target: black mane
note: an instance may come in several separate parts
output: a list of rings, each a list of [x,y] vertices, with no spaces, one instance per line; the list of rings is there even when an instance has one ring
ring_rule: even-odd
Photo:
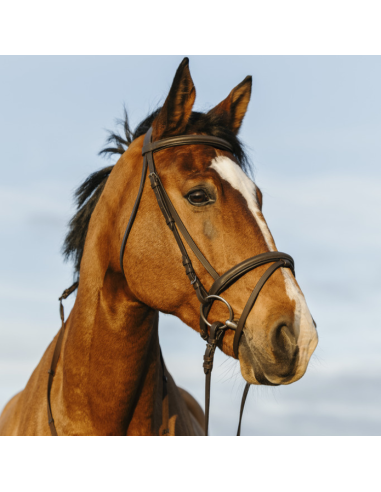
[[[114,166],[112,165],[92,173],[75,192],[74,197],[77,207],[77,212],[69,223],[69,229],[64,242],[62,250],[65,260],[71,259],[74,263],[74,277],[78,280],[81,261],[88,228],[91,216],[102,193],[108,178]],[[221,124],[220,120],[217,116],[198,112],[192,112],[187,128],[185,133],[201,133],[222,138],[228,141],[233,147],[235,156],[241,168],[245,171],[249,171],[249,163],[243,145],[234,133]],[[127,149],[133,140],[146,133],[162,108],[157,108],[136,127],[135,131],[131,130],[126,109],[124,109],[124,118],[116,122],[123,127],[123,137],[117,133],[110,132],[106,142],[106,147],[99,152],[100,155],[109,156],[116,154],[122,155]]]

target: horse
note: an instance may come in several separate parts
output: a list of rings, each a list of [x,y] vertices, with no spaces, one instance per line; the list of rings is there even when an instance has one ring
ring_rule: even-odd
[[[50,407],[57,435],[205,435],[204,412],[196,400],[187,392],[177,386],[162,359],[158,334],[158,312],[172,314],[199,333],[199,302],[182,268],[181,256],[171,230],[167,227],[154,193],[146,182],[120,265],[119,255],[124,232],[138,194],[144,140],[150,130],[153,143],[181,135],[199,135],[217,137],[229,143],[230,151],[203,144],[175,146],[163,149],[155,154],[155,164],[166,192],[200,251],[219,274],[252,256],[278,251],[262,212],[263,198],[260,189],[248,176],[248,159],[238,136],[251,97],[252,79],[249,75],[219,104],[206,113],[193,111],[196,93],[189,67],[189,61],[186,57],[179,66],[163,106],[153,112],[132,131],[125,111],[124,136],[114,133],[109,136],[108,147],[101,152],[120,156],[116,164],[91,174],[76,192],[77,211],[71,221],[64,246],[65,257],[73,259],[78,289],[75,302],[67,321],[48,347],[24,388],[7,403],[0,417],[0,435],[51,435],[51,422],[47,416],[47,402]],[[288,267],[277,268],[263,286],[255,306],[247,317],[237,353],[233,349],[234,331],[227,328],[217,345],[227,356],[238,358],[242,377],[251,385],[291,384],[303,376],[318,342],[316,326],[297,281]],[[241,313],[252,290],[266,270],[266,264],[250,271],[224,292],[224,297],[235,313]],[[198,279],[208,290],[214,281],[191,249],[188,253]],[[210,319],[226,319],[226,305],[215,301],[208,314]],[[60,350],[53,375],[50,367],[60,332]],[[48,379],[53,378],[47,396]]]

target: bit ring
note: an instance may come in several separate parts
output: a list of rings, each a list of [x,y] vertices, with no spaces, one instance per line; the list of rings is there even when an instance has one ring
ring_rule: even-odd
[[[223,298],[217,295],[208,295],[205,299],[206,301],[210,299],[218,300],[221,301],[228,307],[229,311],[229,319],[226,321],[232,324],[233,320],[234,314],[232,309],[229,303]],[[205,304],[201,304],[200,309],[200,315],[204,322],[210,327],[211,325],[206,318],[203,311]],[[224,325],[227,326],[229,325]]]

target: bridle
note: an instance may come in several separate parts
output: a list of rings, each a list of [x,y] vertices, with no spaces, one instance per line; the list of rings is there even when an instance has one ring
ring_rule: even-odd
[[[196,135],[184,135],[172,137],[152,142],[152,126],[145,136],[142,150],[143,160],[143,166],[139,190],[134,205],[122,242],[120,253],[120,266],[124,274],[123,260],[126,243],[136,216],[143,191],[148,168],[149,172],[148,176],[159,206],[167,224],[174,236],[181,253],[183,266],[200,302],[200,335],[207,343],[203,366],[206,377],[205,388],[205,432],[208,436],[211,375],[215,350],[225,331],[230,328],[235,331],[233,346],[234,353],[238,360],[238,350],[245,323],[263,286],[275,271],[280,267],[290,268],[295,276],[294,261],[288,254],[277,252],[268,252],[254,256],[238,264],[220,276],[204,256],[188,232],[171,201],[161,181],[156,169],[154,161],[154,153],[170,147],[199,144],[210,146],[233,153],[233,147],[225,140],[214,136]],[[234,319],[234,313],[230,305],[220,294],[251,270],[269,263],[273,263],[260,278],[251,294],[237,323]],[[181,238],[180,233],[197,258],[215,281],[207,292],[194,270],[191,260]],[[221,301],[226,305],[229,311],[229,319],[224,322],[218,322],[210,323],[206,318],[215,301]],[[250,384],[247,382],[242,398],[237,435],[240,435],[241,421],[244,407]]]
[[[215,351],[219,342],[228,328],[235,331],[233,346],[234,353],[238,360],[238,350],[245,323],[264,284],[278,268],[290,268],[295,276],[293,258],[287,254],[279,252],[269,252],[260,254],[250,258],[238,264],[220,276],[204,256],[192,238],[181,220],[166,191],[157,172],[154,161],[154,153],[170,147],[200,144],[209,146],[234,153],[232,146],[225,140],[214,136],[198,135],[182,135],[151,142],[152,132],[152,126],[145,136],[142,150],[143,160],[143,166],[139,190],[126,229],[122,242],[120,253],[120,263],[121,269],[124,275],[123,259],[127,241],[138,210],[143,191],[148,168],[151,186],[155,194],[158,204],[167,224],[174,236],[181,253],[183,266],[200,302],[200,335],[207,343],[203,365],[206,378],[205,383],[205,434],[208,435],[211,376]],[[234,320],[233,310],[228,302],[220,295],[244,275],[254,269],[268,263],[272,263],[256,284],[248,300],[238,321]],[[49,425],[52,435],[57,435],[50,404],[50,395],[52,383],[62,344],[64,331],[64,322],[62,301],[78,287],[78,282],[63,292],[60,298],[60,310],[62,325],[55,348],[49,373],[47,396]],[[199,261],[215,281],[207,292],[194,270],[191,260],[181,238],[180,233]],[[224,322],[218,321],[211,323],[207,320],[208,314],[215,301],[223,302],[229,310],[229,318]],[[246,382],[241,404],[237,436],[240,435],[242,416],[250,384]],[[164,362],[161,355],[161,360],[163,372],[163,394],[166,394],[166,382]]]

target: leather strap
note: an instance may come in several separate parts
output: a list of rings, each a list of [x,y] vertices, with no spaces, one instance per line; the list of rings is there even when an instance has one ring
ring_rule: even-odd
[[[48,376],[47,395],[47,406],[48,422],[52,436],[58,436],[57,432],[52,414],[51,408],[50,397],[52,384],[59,358],[63,341],[65,328],[64,315],[64,310],[62,300],[65,299],[73,292],[77,289],[79,282],[75,282],[72,286],[64,291],[59,299],[60,303],[60,309],[61,327],[56,344],[53,354],[50,369],[48,370],[49,378]]]
[[[251,311],[258,296],[262,288],[266,282],[275,271],[279,268],[284,266],[284,260],[280,260],[269,267],[266,271],[261,277],[251,294],[240,317],[235,334],[233,344],[233,350],[238,360],[238,349],[240,340],[245,323],[248,316]]]
[[[174,222],[195,255],[215,281],[219,276],[202,253],[185,227],[173,205],[164,187],[156,170],[153,158],[152,151],[148,151],[150,141],[152,133],[152,127],[146,134],[143,146],[142,154],[147,156],[148,165],[150,174],[151,185],[154,191],[161,210],[166,220],[168,226],[173,230]],[[185,145],[184,141],[195,143],[199,142],[198,137],[208,141],[209,142],[218,137],[192,136],[185,136],[181,137],[175,137],[156,142],[155,150],[157,151],[169,146],[169,142],[173,140],[175,145]],[[167,143],[164,146],[160,145],[163,141]]]
[[[154,164],[152,153],[170,147],[194,144],[201,144],[208,145],[228,151],[233,152],[232,146],[226,141],[218,137],[199,135],[187,135],[169,138],[151,143],[152,128],[151,126],[145,137],[142,151],[142,155],[148,158],[143,158],[143,166],[139,190],[129,220],[122,242],[120,253],[120,266],[124,275],[123,260],[124,252],[129,234],[133,225],[140,202],[145,182],[147,167],[147,162],[151,173],[156,174],[158,179],[156,186],[159,186],[162,195],[157,196],[160,207],[167,221],[167,224],[171,223],[171,214],[181,233],[196,256],[215,281],[219,277],[215,270],[206,259],[197,246],[185,227],[172,204],[157,174]]]
[[[168,435],[170,431],[169,430],[169,400],[167,384],[168,384],[168,380],[166,374],[166,369],[160,345],[159,344],[160,358],[162,373],[162,425],[161,427],[162,431],[162,435]],[[158,330],[158,317],[157,315],[156,328]]]
[[[150,172],[149,176],[152,188],[155,194],[159,206],[168,226],[173,233],[182,255],[183,264],[186,270],[186,273],[195,291],[198,298],[201,303],[205,302],[206,291],[202,283],[198,278],[195,272],[191,261],[179,233],[180,232],[197,258],[206,269],[215,281],[219,277],[217,273],[204,256],[190,235],[185,227],[173,205],[157,173],[154,163],[152,151],[148,150],[152,132],[152,127],[147,133],[144,141],[142,153],[147,160],[148,166]],[[156,145],[156,151],[163,147]],[[183,141],[177,145],[184,145]],[[197,139],[194,135],[192,141]],[[210,138],[207,138],[208,142],[210,142]]]
[[[239,419],[239,423],[236,436],[240,436],[241,430],[241,425],[244,408],[249,389],[250,389],[250,383],[246,383],[242,398],[241,403]]]
[[[61,349],[64,336],[64,328],[61,327],[55,348],[51,364],[51,367],[48,372],[49,376],[48,375],[47,398],[47,406],[48,422],[52,436],[58,436],[52,414],[50,400],[51,389],[55,372]]]
[[[165,188],[163,186],[163,193],[169,210],[171,214],[175,221],[177,227],[193,252],[200,262],[208,272],[213,279],[216,280],[220,277],[218,274],[201,252],[191,236],[190,235],[183,223],[166,192]]]
[[[265,264],[281,260],[283,261],[282,267],[290,268],[294,274],[294,261],[290,255],[278,251],[274,252],[268,252],[254,256],[240,263],[229,270],[217,279],[209,290],[208,295],[218,295],[223,292],[245,274],[254,269]],[[202,338],[207,339],[207,326],[200,315],[200,331]],[[207,318],[214,301],[212,297],[204,307],[204,313]]]
[[[205,381],[205,435],[208,436],[209,419],[210,401],[211,379],[211,374],[213,367],[214,356],[217,345],[219,340],[223,334],[223,330],[220,329],[224,325],[220,322],[216,322],[211,325],[209,338],[208,338],[206,350],[204,356],[204,364],[203,364],[205,376],[206,376]]]
[[[140,202],[144,187],[147,171],[147,160],[143,158],[143,166],[140,184],[137,196],[126,228],[122,242],[120,253],[120,263],[121,269],[124,276],[124,270],[123,261],[124,253],[127,241],[133,224],[139,207]]]
[[[176,146],[190,145],[195,144],[207,145],[231,152],[234,151],[232,146],[226,141],[218,137],[203,135],[182,135],[160,140],[155,142],[151,142],[152,126],[147,133],[149,133],[149,140],[145,140],[143,145],[142,154],[151,153],[164,149]]]
[[[223,292],[240,278],[250,271],[263,265],[272,262],[277,261],[281,259],[285,261],[284,267],[291,268],[295,276],[294,263],[293,259],[290,255],[278,251],[268,252],[257,255],[246,260],[236,265],[220,276],[218,280],[215,281],[208,294],[219,294]]]

